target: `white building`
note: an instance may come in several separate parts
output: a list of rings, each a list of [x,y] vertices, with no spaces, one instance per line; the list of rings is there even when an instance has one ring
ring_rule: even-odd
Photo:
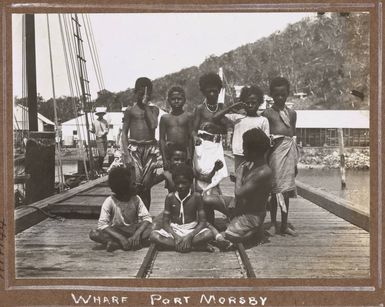
[[[370,128],[369,130],[370,116],[369,111],[365,110],[296,110],[297,114],[297,121],[296,128],[297,142],[301,142],[303,146],[317,147],[322,146],[338,146],[338,129],[343,128],[344,144],[348,147],[364,147],[369,146],[370,136],[369,137]]]
[[[62,123],[62,136],[65,146],[73,146],[75,141],[83,140],[86,141],[87,139],[86,132],[87,134],[86,128],[85,115],[84,114],[75,118]],[[109,132],[107,136],[107,140],[112,143],[119,143],[120,139],[118,139],[122,128],[123,112],[108,112],[104,115],[104,119],[106,119],[109,125]],[[91,128],[92,121],[96,120],[97,116],[92,114],[88,113],[88,121]],[[158,124],[162,115],[167,113],[160,109],[158,120]],[[158,139],[159,133],[159,123],[158,127],[155,133],[156,139]],[[90,132],[91,140],[95,139],[94,135]]]
[[[16,131],[28,131],[29,129],[29,121],[28,108],[24,106],[17,104],[14,106],[13,113],[13,130]],[[53,131],[55,126],[55,123],[39,113],[37,114],[38,120],[38,131]]]

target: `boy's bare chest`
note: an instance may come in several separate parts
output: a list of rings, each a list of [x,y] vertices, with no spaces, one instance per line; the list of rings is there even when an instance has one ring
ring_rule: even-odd
[[[219,110],[219,106],[218,108],[216,108],[215,112],[213,111],[214,112],[209,111],[205,106],[201,111],[201,115],[202,121],[212,121],[212,119]]]
[[[134,107],[134,109],[133,107],[130,114],[132,119],[135,120],[143,120],[144,118],[144,114],[145,114],[144,110],[138,107]]]
[[[280,116],[279,112],[273,111],[269,114],[268,118],[270,127],[270,133],[272,134],[292,136],[292,127],[288,127],[283,121]],[[291,117],[293,116],[288,115],[288,120],[289,118],[290,125],[292,125],[292,121]]]
[[[255,178],[256,176],[256,170],[254,169],[250,169],[247,167],[246,167],[243,173],[242,179],[242,183],[245,183]]]
[[[188,128],[189,119],[187,115],[173,116],[173,115],[168,118],[167,125],[169,128],[180,127]]]

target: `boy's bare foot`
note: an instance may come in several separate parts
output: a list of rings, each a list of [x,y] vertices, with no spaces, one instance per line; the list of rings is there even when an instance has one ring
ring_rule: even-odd
[[[273,237],[278,234],[280,233],[278,229],[278,226],[276,225],[272,225],[271,227],[266,230],[266,231],[269,235]]]
[[[93,250],[105,250],[106,248],[106,244],[97,244],[99,245],[95,245],[92,249]]]
[[[217,247],[221,250],[219,251],[227,251],[231,248],[232,244],[229,240],[224,239],[222,240],[218,240],[215,242]]]
[[[215,248],[209,244],[205,245],[194,246],[192,249],[194,251],[204,252],[208,252],[212,253],[215,252]]]
[[[223,235],[222,234],[218,234],[215,241],[213,242],[211,242],[221,250],[219,251],[227,251],[230,247],[232,244],[229,240],[225,239]]]
[[[112,241],[108,241],[107,246],[106,244],[106,248],[107,252],[112,252],[120,248],[120,245],[116,242]]]
[[[287,234],[295,237],[298,236],[297,232],[292,229],[288,227],[284,228],[286,229],[281,229],[282,234]]]

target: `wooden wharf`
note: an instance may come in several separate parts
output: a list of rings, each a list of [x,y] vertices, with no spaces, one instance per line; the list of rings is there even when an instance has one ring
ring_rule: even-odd
[[[370,277],[370,236],[367,231],[301,197],[290,200],[289,222],[293,225],[298,233],[297,237],[277,235],[269,238],[262,244],[244,247],[239,245],[236,251],[210,253],[202,252],[192,252],[185,254],[168,251],[158,251],[152,246],[136,251],[127,252],[120,250],[109,253],[102,249],[97,249],[98,245],[90,240],[88,236],[89,231],[97,226],[97,220],[103,200],[109,195],[110,191],[106,184],[106,178],[102,178],[93,183],[89,183],[69,191],[34,204],[39,209],[25,208],[16,210],[16,226],[15,251],[16,278],[85,278],[89,279],[110,278],[236,278],[331,278],[335,279],[346,278],[366,279]],[[152,189],[152,202],[150,212],[154,217],[163,210],[166,191],[161,183]],[[220,184],[224,194],[231,195],[233,191],[233,184],[227,179]],[[64,221],[45,217],[41,210],[57,215],[64,216]],[[233,170],[233,161],[227,158],[228,169]],[[25,224],[29,215],[34,216],[27,226],[19,224]],[[268,213],[264,224],[269,225],[270,218]]]

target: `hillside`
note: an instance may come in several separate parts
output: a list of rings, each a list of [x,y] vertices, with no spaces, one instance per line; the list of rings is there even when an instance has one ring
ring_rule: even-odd
[[[208,58],[198,67],[191,67],[155,80],[154,85],[155,90],[154,101],[163,101],[168,88],[174,84],[179,84],[185,87],[190,108],[203,101],[198,86],[198,81],[201,74],[210,71],[217,71],[222,66],[229,85],[245,85],[256,84],[262,87],[264,91],[268,94],[268,83],[271,78],[279,75],[287,77],[292,85],[292,93],[303,92],[309,95],[306,99],[290,99],[295,103],[294,108],[301,109],[368,109],[369,96],[369,14],[351,14],[346,17],[335,14],[328,16],[309,18],[288,26],[285,30],[272,34],[253,43],[242,46],[218,57],[212,56]],[[350,93],[353,89],[364,94],[363,100]]]

